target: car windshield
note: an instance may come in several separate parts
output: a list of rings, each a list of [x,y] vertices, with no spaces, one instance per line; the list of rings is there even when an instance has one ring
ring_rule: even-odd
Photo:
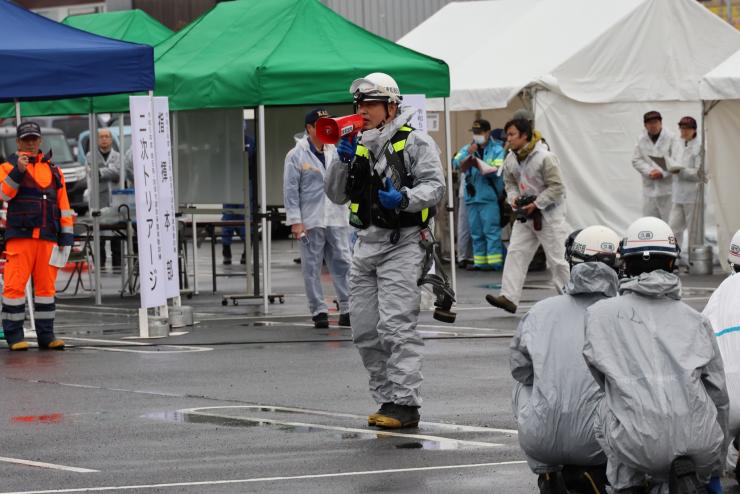
[[[73,162],[74,160],[68,144],[63,134],[51,134],[43,137],[43,141],[41,147],[44,152],[48,152],[50,148],[53,154],[52,161],[58,163]]]

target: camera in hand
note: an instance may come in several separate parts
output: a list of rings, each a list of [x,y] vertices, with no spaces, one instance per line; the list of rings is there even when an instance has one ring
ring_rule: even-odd
[[[517,198],[515,201],[516,208],[514,212],[516,221],[523,223],[531,219],[535,230],[540,231],[542,227],[542,218],[541,211],[537,208],[535,208],[534,213],[528,214],[523,208],[535,202],[538,196],[533,195],[524,195]]]

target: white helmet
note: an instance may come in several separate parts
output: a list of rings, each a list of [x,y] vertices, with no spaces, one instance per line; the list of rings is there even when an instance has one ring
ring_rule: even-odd
[[[566,259],[571,265],[583,262],[595,261],[602,262],[613,267],[617,265],[617,255],[620,238],[614,231],[607,227],[600,225],[590,226],[576,233],[566,244]]]
[[[730,243],[728,255],[728,261],[731,266],[740,266],[740,230],[738,230],[733,236]]]
[[[680,249],[677,243],[673,232],[668,224],[658,218],[652,217],[643,217],[634,222],[628,227],[626,236],[622,241],[620,248],[620,253],[622,258],[626,258],[634,256],[641,256],[646,259],[653,255],[659,255],[677,258],[680,253]]]
[[[395,80],[387,74],[379,72],[375,72],[364,77],[354,80],[350,88],[350,92],[353,96],[355,104],[361,101],[382,101],[388,103],[400,103],[402,99],[399,88]]]

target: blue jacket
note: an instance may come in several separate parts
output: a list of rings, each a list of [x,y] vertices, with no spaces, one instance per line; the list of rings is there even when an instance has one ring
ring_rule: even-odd
[[[469,191],[470,187],[465,188],[464,199],[466,204],[483,203],[498,203],[499,194],[503,196],[504,186],[502,177],[499,177],[495,171],[487,175],[483,175],[475,165],[466,171],[464,175],[465,179],[465,185],[472,184],[475,189],[475,196],[470,196]],[[500,168],[503,164],[505,153],[503,146],[497,141],[493,139],[489,139],[482,156],[478,153],[478,157],[495,169]],[[469,144],[465,144],[458,152],[453,159],[453,165],[458,169],[462,163],[469,156],[468,149]]]

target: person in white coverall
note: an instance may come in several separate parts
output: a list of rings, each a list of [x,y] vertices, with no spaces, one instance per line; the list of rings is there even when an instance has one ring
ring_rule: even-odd
[[[681,300],[681,280],[673,272],[679,251],[671,229],[665,222],[653,217],[645,217],[631,224],[619,250],[627,277],[620,282],[620,296],[595,303],[587,311],[583,355],[598,384],[605,393],[598,406],[594,428],[596,437],[607,457],[607,477],[615,493],[644,493],[648,482],[665,493],[665,482],[671,494],[703,493],[711,475],[720,473],[726,449],[725,439],[729,405],[722,360],[710,321]]]
[[[712,325],[724,363],[724,368],[730,404],[730,409],[728,431],[729,439],[735,441],[734,448],[738,449],[738,436],[740,432],[740,360],[738,356],[740,352],[740,279],[740,237],[740,230],[733,235],[728,253],[728,259],[732,272],[712,294],[703,312]],[[737,458],[732,465],[736,479],[740,480],[740,473]]]
[[[582,358],[586,309],[594,303],[617,294],[618,284],[617,248],[620,240],[616,233],[604,226],[593,226],[571,234],[566,245],[566,256],[572,268],[565,294],[540,301],[524,316],[510,345],[510,365],[515,384],[513,392],[513,407],[518,429],[519,442],[526,455],[531,470],[539,475],[538,482],[541,494],[567,494],[569,490],[585,494],[606,494],[606,458],[593,432],[593,423],[597,405],[603,394]]]
[[[490,304],[512,313],[516,312],[529,265],[540,244],[543,248],[555,287],[560,293],[569,279],[569,268],[565,258],[565,241],[569,233],[565,218],[565,188],[561,177],[558,158],[541,141],[539,132],[535,131],[526,119],[510,120],[505,126],[509,151],[505,159],[503,174],[507,197],[515,211],[519,208],[527,217],[525,222],[516,221],[512,229],[508,251],[504,265],[501,290],[498,296],[487,294],[486,299]],[[519,207],[518,199],[528,197],[536,197],[535,201]]]
[[[688,252],[689,247],[703,244],[703,239],[696,238],[697,229],[692,227],[694,220],[699,191],[699,186],[703,179],[701,139],[697,135],[697,123],[694,118],[687,116],[679,120],[680,137],[675,140],[672,162],[673,166],[672,201],[672,206],[668,223],[671,227],[682,250]],[[684,233],[687,228],[689,232],[688,242],[684,244]]]
[[[635,147],[632,160],[633,167],[641,174],[643,183],[643,198],[642,215],[657,217],[668,223],[672,204],[671,196],[673,179],[672,175],[668,170],[668,162],[673,156],[675,140],[673,134],[662,127],[662,115],[656,111],[649,111],[643,116],[645,128]]]
[[[415,427],[419,421],[421,375],[423,341],[416,328],[420,308],[421,290],[417,283],[420,276],[425,252],[419,241],[429,238],[428,222],[434,214],[434,207],[444,195],[445,186],[438,148],[430,136],[407,125],[415,112],[414,108],[400,107],[401,98],[398,86],[391,76],[381,73],[373,73],[353,82],[351,88],[356,109],[363,119],[361,137],[344,137],[337,146],[339,160],[332,163],[326,183],[327,196],[336,203],[350,202],[350,223],[359,229],[357,242],[354,248],[350,278],[353,340],[368,372],[371,395],[380,406],[378,411],[368,416],[368,424],[384,428]]]
[[[336,151],[333,145],[323,144],[316,136],[316,121],[322,117],[329,117],[325,109],[314,109],[305,116],[305,133],[296,139],[296,145],[285,157],[283,190],[287,224],[291,226],[291,231],[295,239],[300,239],[301,266],[309,308],[315,328],[329,327],[328,310],[321,283],[321,271],[324,260],[331,274],[340,310],[338,325],[350,327],[350,317],[348,275],[351,261],[348,238],[349,224],[346,204],[335,204],[327,200],[324,190],[324,180],[330,168],[336,160]]]

